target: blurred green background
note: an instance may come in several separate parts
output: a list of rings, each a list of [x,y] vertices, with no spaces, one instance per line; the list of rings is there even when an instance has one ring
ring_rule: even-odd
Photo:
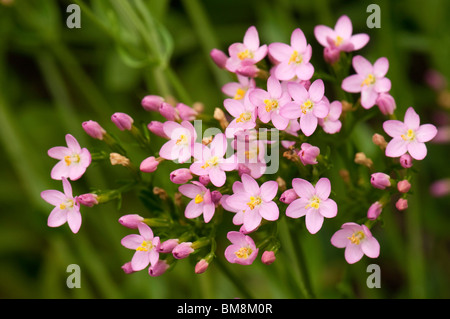
[[[226,298],[243,297],[214,263],[206,273],[199,275],[193,273],[194,264],[186,260],[161,277],[151,279],[145,271],[126,276],[120,267],[131,258],[131,252],[120,245],[120,239],[131,231],[119,225],[118,218],[126,213],[139,213],[142,208],[137,198],[125,195],[121,208],[114,202],[92,208],[82,207],[83,222],[79,234],[73,235],[67,226],[49,228],[46,224],[51,207],[40,198],[40,192],[47,189],[61,189],[61,182],[50,180],[50,171],[56,161],[47,156],[47,149],[64,143],[65,134],[70,133],[91,150],[102,149],[102,143],[92,139],[82,130],[81,123],[90,119],[97,121],[107,130],[127,141],[127,135],[117,131],[109,117],[115,112],[126,112],[144,126],[159,116],[145,112],[139,102],[147,94],[170,95],[189,105],[195,102],[205,103],[205,113],[212,114],[214,108],[222,105],[221,86],[231,79],[226,72],[217,68],[209,57],[210,50],[216,48],[226,51],[230,44],[241,41],[248,26],[256,25],[262,43],[289,42],[291,31],[300,26],[313,48],[312,64],[319,70],[326,71],[321,48],[313,36],[314,25],[324,24],[332,27],[342,14],[347,14],[353,22],[354,33],[366,32],[372,39],[359,53],[373,61],[384,55],[391,61],[388,75],[401,119],[407,107],[414,106],[424,123],[436,123],[450,114],[437,104],[438,93],[425,84],[424,74],[433,68],[450,80],[450,2],[445,0],[372,1],[228,0],[141,1],[97,0],[88,2],[45,0],[2,0],[0,6],[0,131],[1,163],[0,194],[0,298]],[[387,210],[383,225],[373,230],[381,244],[381,256],[374,261],[366,257],[353,266],[345,262],[342,250],[330,246],[329,239],[345,219],[331,222],[314,237],[303,231],[301,241],[315,296],[326,298],[450,298],[450,197],[432,198],[428,188],[433,181],[450,175],[448,144],[428,144],[429,156],[415,167],[418,171],[408,211]],[[254,298],[298,298],[296,278],[291,278],[291,256],[283,251],[272,266],[262,265],[258,260],[251,266],[228,265],[228,269],[245,285]],[[81,180],[72,184],[76,195],[96,188],[108,189],[117,187],[117,176],[126,176],[126,169],[94,164]],[[81,4],[81,29],[69,29],[66,25],[67,7],[71,2]],[[375,2],[381,7],[381,29],[370,29],[366,26],[367,6]],[[381,289],[368,289],[366,266],[376,262],[381,268]],[[68,289],[66,267],[77,263],[81,269],[81,289]],[[376,149],[369,143],[372,131],[363,129],[359,131],[361,149],[374,156]],[[158,173],[158,183],[170,192],[176,190],[168,181],[168,169]],[[132,154],[137,163],[147,155],[137,152]]]

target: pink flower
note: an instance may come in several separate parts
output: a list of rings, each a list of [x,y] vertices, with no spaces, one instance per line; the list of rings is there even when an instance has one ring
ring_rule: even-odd
[[[361,93],[361,104],[365,109],[369,109],[375,105],[380,93],[387,93],[391,88],[391,81],[387,78],[385,76],[389,68],[389,62],[387,58],[383,57],[378,59],[373,66],[368,60],[361,56],[355,56],[352,61],[353,67],[357,74],[351,75],[344,79],[342,83],[342,89],[347,92],[354,93]]]
[[[70,228],[73,233],[77,233],[79,231],[82,221],[79,204],[73,196],[72,193],[72,188],[70,182],[64,177],[62,177],[62,181],[64,193],[56,190],[48,190],[41,192],[41,198],[50,204],[55,206],[49,215],[47,223],[49,227],[58,227],[62,225],[67,222]]]
[[[384,189],[387,187],[391,186],[390,177],[389,175],[384,173],[379,172],[377,173],[373,173],[371,176],[371,183],[373,187],[380,189]]]
[[[264,251],[261,258],[262,263],[266,264],[264,265],[269,265],[273,263],[276,259],[276,257],[274,251]]]
[[[244,97],[244,98],[239,100],[233,99],[224,99],[224,106],[227,111],[234,119],[230,122],[225,131],[226,137],[229,138],[233,138],[239,132],[255,128],[256,124],[257,112],[257,108],[250,102],[248,92]]]
[[[379,256],[380,246],[377,240],[372,235],[369,229],[364,225],[359,225],[355,223],[346,223],[332,236],[331,241],[332,245],[338,248],[345,248],[345,259],[350,264],[356,263],[358,261],[365,255],[371,258],[376,258]]]
[[[190,167],[191,172],[199,176],[208,175],[213,185],[219,187],[224,186],[226,179],[226,175],[225,171],[230,171],[235,169],[236,167],[234,156],[224,159],[227,148],[227,141],[225,135],[222,133],[218,133],[208,147],[202,144],[198,144],[202,154],[193,154],[196,160]]]
[[[322,178],[316,183],[315,187],[309,182],[300,178],[293,178],[292,185],[299,198],[293,201],[286,209],[286,216],[293,218],[298,218],[306,215],[306,227],[311,234],[317,233],[321,228],[325,217],[328,218],[336,217],[338,209],[335,201],[329,198],[331,190],[331,185],[328,178]]]
[[[250,26],[246,32],[243,39],[243,43],[235,43],[230,46],[228,50],[230,58],[229,57],[225,64],[225,68],[231,72],[244,75],[248,74],[248,70],[251,69],[255,72],[258,70],[255,64],[262,60],[266,56],[267,52],[267,45],[260,46],[259,36],[256,27]]]
[[[273,43],[269,45],[269,54],[272,59],[276,61],[277,64],[273,71],[276,78],[281,81],[286,81],[293,80],[296,78],[300,80],[310,80],[314,73],[314,68],[310,61],[312,54],[312,47],[307,42],[305,35],[301,29],[297,28],[291,33],[290,46],[284,43]]]
[[[191,242],[182,242],[173,248],[172,253],[175,259],[182,259],[187,258],[190,254],[194,252],[195,250],[192,246],[193,243]]]
[[[232,222],[236,225],[240,225],[242,224],[247,232],[252,232],[259,226],[263,218],[266,220],[273,221],[277,220],[279,216],[279,209],[273,199],[276,195],[278,190],[278,183],[275,181],[268,181],[264,183],[259,187],[258,183],[250,176],[246,174],[241,175],[242,182],[236,181],[233,185],[233,192],[235,193],[227,198],[227,204],[237,212]]]
[[[161,137],[165,138],[169,138],[164,132],[164,123],[157,121],[151,121],[147,126],[148,129],[154,134]]]
[[[205,223],[209,222],[213,216],[215,211],[215,205],[212,199],[210,190],[208,189],[201,183],[196,181],[192,181],[191,184],[187,184],[179,186],[179,191],[185,196],[192,199],[186,207],[185,212],[185,216],[190,219],[195,218],[203,214],[203,216]]]
[[[85,172],[91,161],[91,153],[85,148],[81,148],[77,140],[72,135],[68,134],[65,136],[67,147],[60,146],[54,147],[48,150],[48,155],[53,158],[60,160],[53,168],[51,171],[51,177],[56,180],[60,180],[64,177],[73,180],[73,181],[79,179]]]
[[[196,264],[195,269],[195,273],[198,274],[204,273],[204,272],[208,269],[209,265],[208,261],[206,259],[202,259]]]
[[[400,156],[399,161],[402,167],[405,168],[411,168],[413,165],[413,161],[412,157],[408,154],[407,153]]]
[[[250,175],[256,179],[262,176],[266,170],[267,166],[265,157],[267,141],[257,139],[256,130],[248,130],[250,131],[243,132],[236,135],[232,145],[236,152],[235,154],[238,162],[238,167],[237,167],[239,175],[245,173]]]
[[[155,277],[159,276],[165,273],[170,266],[167,262],[166,260],[158,260],[156,264],[149,267],[148,272],[150,276]]]
[[[162,242],[159,247],[158,251],[162,253],[171,253],[175,247],[179,244],[179,239],[175,238],[171,238],[173,239],[168,239]]]
[[[91,120],[82,123],[82,127],[87,134],[93,138],[100,140],[103,140],[103,138],[106,133],[106,131],[101,127],[99,123]]]
[[[341,130],[342,124],[340,120],[339,119],[342,113],[342,103],[339,101],[333,101],[333,102],[329,104],[329,111],[328,115],[324,118],[319,118],[318,121],[319,125],[322,127],[325,132],[329,134],[333,134],[337,133]]]
[[[406,180],[402,180],[397,183],[397,187],[398,191],[402,193],[406,193],[410,191],[411,185],[409,181],[405,179]]]
[[[303,133],[307,136],[312,135],[316,129],[319,118],[325,118],[329,112],[329,105],[328,100],[324,98],[324,84],[322,80],[318,79],[312,83],[308,91],[303,85],[293,82],[288,84],[288,91],[294,101],[287,104],[282,108],[280,114],[289,119],[296,119],[300,118],[300,126]]]
[[[164,144],[161,148],[159,153],[162,158],[170,160],[174,160],[178,159],[178,163],[184,163],[190,159],[192,154],[192,150],[196,137],[196,133],[194,128],[192,124],[188,121],[184,121],[180,124],[172,121],[166,121],[163,126],[164,133],[171,139]]]
[[[164,98],[161,97],[156,95],[147,95],[141,100],[141,104],[143,108],[147,111],[158,111],[161,105],[164,101]]]
[[[143,223],[144,222],[144,218],[137,214],[128,214],[119,218],[119,223],[124,226],[128,228],[135,229],[137,229],[139,224]]]
[[[157,168],[160,162],[161,161],[157,159],[153,156],[150,156],[142,161],[140,165],[140,169],[142,172],[149,173],[156,171]]]
[[[420,118],[413,108],[409,107],[406,112],[404,118],[404,122],[396,120],[388,120],[383,123],[383,128],[387,134],[393,138],[387,145],[385,153],[387,157],[399,157],[403,155],[407,152],[416,160],[421,160],[425,158],[427,153],[427,149],[424,143],[433,139],[437,135],[437,130],[435,126],[431,124],[420,125]]]
[[[140,234],[131,234],[126,236],[121,240],[121,244],[126,248],[136,250],[132,258],[131,263],[132,270],[137,271],[141,270],[145,268],[150,264],[155,267],[159,259],[159,253],[158,251],[160,243],[160,237],[154,237],[153,232],[149,226],[143,223],[138,223],[138,229]]]
[[[406,210],[408,207],[408,203],[407,199],[401,198],[399,199],[398,199],[395,205],[398,210],[401,211]]]
[[[190,170],[187,168],[182,168],[175,170],[170,173],[170,179],[173,183],[178,184],[184,184],[186,183],[193,178],[193,177]]]
[[[98,204],[98,195],[90,193],[85,193],[87,194],[83,194],[76,197],[76,201],[80,204],[89,207],[91,207]]]
[[[217,49],[213,49],[210,51],[210,55],[215,64],[220,68],[223,69],[225,68],[226,62],[228,60],[228,56],[222,51]]]
[[[375,103],[379,108],[381,112],[385,115],[389,115],[394,113],[394,111],[396,108],[396,104],[394,98],[388,93],[380,93]]]
[[[291,102],[291,99],[288,92],[283,91],[281,84],[274,76],[270,76],[267,81],[267,91],[258,88],[249,92],[249,99],[258,109],[258,116],[263,123],[268,123],[270,120],[276,128],[280,130],[285,130],[289,123],[289,120],[280,114],[280,110],[286,103]]]
[[[368,35],[363,33],[359,34],[352,35],[352,23],[349,17],[343,14],[337,21],[335,25],[334,30],[327,26],[323,25],[319,25],[315,27],[314,32],[316,38],[319,43],[325,48],[335,49],[339,51],[349,52],[358,50],[362,48],[367,44],[370,39]]]
[[[320,150],[319,148],[308,143],[302,143],[301,148],[301,149],[298,153],[298,155],[303,165],[309,165],[307,164],[313,165],[318,163],[316,157],[320,154]]]
[[[253,78],[249,78],[238,74],[237,78],[239,82],[232,82],[225,84],[222,88],[222,92],[226,95],[234,99],[239,100],[243,99],[247,92],[248,91],[255,88],[256,84],[255,85],[255,81]]]
[[[122,131],[127,130],[131,130],[134,121],[132,117],[125,113],[117,112],[118,113],[114,113],[111,117],[111,121]]]
[[[225,250],[225,256],[227,260],[231,263],[236,263],[242,265],[249,265],[253,263],[258,254],[259,249],[256,246],[252,238],[240,232],[234,231],[230,231],[227,235],[228,240],[232,243]]]
[[[288,189],[282,193],[279,199],[282,202],[286,204],[290,204],[291,203],[295,200],[299,198],[299,197],[293,188],[292,189]]]

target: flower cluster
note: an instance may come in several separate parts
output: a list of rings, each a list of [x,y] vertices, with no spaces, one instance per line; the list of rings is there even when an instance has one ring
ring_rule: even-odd
[[[42,198],[56,207],[49,216],[49,226],[59,226],[67,221],[72,231],[77,232],[81,226],[80,204],[90,206],[117,198],[123,191],[138,190],[152,214],[148,218],[135,214],[126,214],[118,219],[122,225],[140,233],[125,236],[120,244],[134,252],[131,260],[123,265],[124,272],[131,273],[147,268],[151,276],[161,275],[181,259],[193,256],[197,262],[194,272],[203,273],[217,256],[218,230],[224,220],[230,220],[237,229],[227,229],[227,239],[231,244],[221,253],[229,263],[252,265],[261,250],[261,261],[266,264],[274,262],[281,245],[276,225],[283,220],[298,227],[302,216],[309,234],[317,234],[324,226],[325,220],[338,216],[339,190],[334,190],[329,172],[332,161],[328,141],[339,141],[345,122],[356,108],[363,112],[377,104],[382,115],[390,118],[383,123],[383,129],[392,139],[388,144],[380,133],[372,140],[384,150],[387,159],[407,170],[414,160],[422,160],[427,154],[425,144],[436,136],[436,128],[430,124],[420,125],[419,117],[412,107],[407,110],[403,122],[394,119],[396,107],[394,99],[390,94],[391,82],[386,76],[389,66],[388,58],[379,58],[373,65],[361,55],[353,56],[352,64],[356,74],[345,77],[338,87],[348,93],[361,93],[357,103],[333,99],[326,91],[327,81],[318,77],[312,62],[312,48],[300,27],[292,31],[289,43],[261,44],[256,27],[252,26],[245,33],[243,41],[229,46],[228,54],[215,48],[210,52],[213,62],[232,76],[232,80],[223,86],[223,107],[216,108],[213,116],[205,114],[201,105],[192,106],[156,95],[145,96],[140,105],[155,118],[147,125],[148,131],[143,132],[126,113],[116,113],[110,118],[120,131],[128,131],[148,154],[138,165],[133,164],[121,142],[92,120],[83,123],[82,128],[93,138],[104,141],[111,149],[109,156],[111,164],[124,166],[130,170],[133,181],[121,189],[74,197],[68,180],[81,178],[91,161],[89,150],[82,149],[71,135],[66,136],[68,147],[56,147],[49,150],[49,156],[60,160],[51,171],[51,178],[63,180],[64,193],[51,190],[42,192]],[[391,177],[388,173],[374,172],[370,177],[372,186],[384,192],[395,184],[397,191],[383,193],[380,199],[369,208],[365,224],[347,222],[331,237],[331,245],[345,249],[345,258],[348,263],[358,262],[364,254],[371,258],[377,258],[381,248],[370,230],[391,197],[401,193],[396,206],[401,211],[407,207],[406,197],[411,185],[408,178]],[[348,16],[341,16],[333,29],[326,26],[317,26],[314,31],[316,39],[324,48],[323,56],[331,68],[349,58],[351,53],[364,47],[370,41],[367,34],[352,34],[352,25]],[[176,190],[172,193],[158,187],[156,173],[169,160],[180,166],[162,178],[168,178]],[[198,125],[200,121],[216,124],[219,128],[212,134],[206,135]],[[360,154],[356,162],[371,167],[370,160]]]

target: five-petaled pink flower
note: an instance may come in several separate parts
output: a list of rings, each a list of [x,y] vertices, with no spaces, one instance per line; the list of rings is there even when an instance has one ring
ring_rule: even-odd
[[[339,51],[349,52],[358,50],[362,48],[367,44],[370,39],[368,35],[363,33],[352,35],[353,30],[352,23],[349,17],[343,14],[337,21],[335,25],[334,29],[324,25],[319,25],[314,28],[314,33],[317,40],[322,46],[326,48],[335,49]]]
[[[136,250],[134,254],[131,261],[131,266],[133,271],[138,271],[146,268],[149,264],[154,268],[159,259],[159,253],[160,237],[154,237],[153,232],[147,224],[143,223],[138,223],[138,229],[140,234],[131,234],[126,236],[121,240],[121,244],[125,247],[129,249]]]
[[[223,103],[225,108],[230,115],[235,118],[230,122],[225,131],[226,137],[228,138],[232,138],[240,132],[251,129],[255,128],[256,124],[257,114],[257,108],[253,105],[249,99],[249,92],[246,93],[243,99],[235,100],[237,99],[225,99]]]
[[[254,77],[257,75],[258,69],[255,64],[262,60],[267,54],[267,45],[260,46],[259,34],[255,26],[250,26],[246,32],[243,39],[243,43],[235,43],[231,45],[228,50],[230,56],[225,63],[225,67],[228,71],[242,75]]]
[[[286,129],[289,123],[289,119],[285,118],[280,114],[280,110],[283,106],[291,101],[291,99],[288,92],[283,90],[281,83],[273,76],[270,76],[267,81],[267,91],[257,88],[249,92],[249,99],[258,109],[258,116],[263,123],[268,123],[270,120],[276,128],[280,130]]]
[[[306,227],[311,234],[317,233],[323,225],[324,217],[328,218],[332,218],[336,216],[338,210],[336,202],[329,198],[331,190],[331,185],[328,178],[322,178],[316,183],[315,187],[309,182],[300,178],[293,178],[292,185],[299,198],[293,201],[286,209],[286,216],[293,218],[298,218],[306,215]]]
[[[329,111],[328,115],[324,118],[319,118],[319,125],[323,128],[324,132],[328,133],[329,134],[333,134],[337,133],[341,130],[342,124],[342,123],[339,119],[342,113],[342,103],[339,101],[334,101],[329,104]]]
[[[247,174],[242,174],[241,178],[242,182],[236,181],[233,185],[233,192],[235,193],[227,198],[227,204],[237,212],[232,222],[236,225],[241,225],[242,223],[246,232],[252,232],[259,226],[263,218],[266,220],[273,221],[277,220],[279,216],[279,208],[273,200],[277,193],[278,189],[278,183],[275,181],[268,181],[264,183],[259,187],[258,183],[252,177]]]
[[[176,122],[172,121],[166,121],[163,125],[163,129],[166,136],[167,136],[171,139],[163,145],[160,150],[159,153],[162,158],[170,160],[178,160],[179,163],[184,163],[190,159],[192,155],[193,150],[193,146],[196,138],[196,133],[194,128],[192,124],[188,121],[184,121],[180,124]]]
[[[301,29],[297,28],[291,33],[290,45],[283,43],[273,43],[269,45],[269,55],[277,64],[274,68],[273,73],[278,80],[283,81],[287,81],[296,79],[303,80],[310,80],[314,73],[314,68],[310,61],[312,54],[312,47],[307,42],[305,35]]]
[[[286,104],[280,111],[281,115],[289,119],[296,119],[300,118],[300,127],[303,133],[307,136],[312,135],[316,129],[318,124],[318,119],[327,117],[329,110],[329,102],[324,96],[324,84],[322,80],[318,79],[312,83],[308,90],[301,84],[293,82],[288,83],[288,92],[294,101]]]
[[[203,214],[203,218],[205,223],[209,222],[213,216],[215,211],[215,205],[212,199],[210,190],[205,187],[202,183],[196,181],[192,181],[192,184],[188,184],[182,185],[179,188],[180,193],[187,197],[192,199],[186,207],[185,212],[185,217],[190,219],[195,218]]]
[[[65,136],[67,147],[61,146],[54,147],[48,150],[48,155],[53,158],[60,160],[53,168],[51,171],[51,179],[60,180],[64,177],[73,180],[73,181],[79,179],[85,172],[91,161],[91,153],[85,148],[81,148],[77,140],[72,135],[68,134]]]
[[[249,265],[253,263],[258,254],[259,249],[256,246],[252,238],[251,237],[240,232],[234,231],[230,231],[227,235],[228,239],[232,244],[228,246],[225,250],[225,256],[227,260],[231,263],[236,263],[242,265]]]
[[[247,77],[237,74],[237,76],[238,82],[230,82],[225,84],[222,88],[222,92],[226,95],[234,99],[239,100],[243,99],[247,92],[248,91],[255,88],[256,87],[255,80],[252,78]]]
[[[437,135],[437,130],[435,126],[431,124],[426,124],[420,125],[420,118],[413,108],[409,107],[406,112],[404,118],[404,122],[396,120],[388,120],[383,123],[383,128],[387,134],[393,138],[387,145],[385,153],[387,157],[399,157],[408,152],[411,156],[413,158],[417,160],[421,160],[425,158],[427,154],[427,149],[424,143],[433,139]]]
[[[226,181],[226,175],[225,171],[233,171],[236,167],[235,155],[233,155],[225,159],[224,157],[227,150],[227,139],[223,133],[217,134],[209,145],[209,147],[198,143],[196,145],[196,150],[194,156],[196,160],[190,167],[191,172],[199,176],[208,175],[213,185],[217,187],[220,187],[224,185]]]
[[[55,207],[51,212],[48,218],[48,223],[47,221],[49,227],[58,227],[62,225],[67,222],[70,228],[73,233],[77,233],[79,231],[82,221],[80,210],[80,206],[75,197],[73,197],[71,183],[64,177],[62,177],[62,181],[64,193],[56,190],[46,190],[41,193],[41,198],[47,202]]]
[[[384,57],[380,58],[372,65],[368,60],[361,56],[355,56],[352,61],[353,67],[357,73],[352,75],[351,75],[344,79],[341,86],[344,91],[352,93],[361,93],[361,104],[366,110],[374,106],[380,93],[387,93],[391,88],[391,81],[387,78],[385,76],[389,68],[389,63],[388,59]]]
[[[345,248],[345,259],[350,264],[356,263],[358,261],[365,255],[371,258],[376,258],[379,256],[380,246],[377,240],[372,235],[369,229],[364,225],[360,225],[351,222],[343,224],[340,230],[339,230],[332,236],[331,241],[332,245],[338,248]]]

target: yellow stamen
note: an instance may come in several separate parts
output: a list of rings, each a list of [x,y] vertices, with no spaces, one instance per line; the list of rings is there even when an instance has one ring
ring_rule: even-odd
[[[365,85],[369,86],[370,85],[374,84],[376,79],[373,74],[369,74],[363,82],[362,81],[361,87],[363,87]]]
[[[61,203],[59,207],[60,207],[61,210],[64,210],[66,207],[67,206],[63,203]]]
[[[349,239],[352,244],[354,244],[359,245],[361,240],[365,238],[365,236],[363,232],[361,231],[357,231],[359,232],[353,233],[351,237],[347,237],[347,239]]]
[[[71,165],[73,161],[77,163],[80,161],[80,156],[77,154],[75,154],[71,156],[69,155],[65,156],[64,159],[65,162],[67,166],[70,166]]]
[[[294,63],[299,64],[302,62],[302,55],[299,54],[298,51],[294,50],[289,60],[288,64]]]
[[[247,49],[243,51],[242,51],[237,54],[237,57],[241,60],[243,60],[247,58],[253,58],[253,54]]]
[[[143,241],[141,245],[142,246],[137,247],[136,250],[137,251],[146,251],[146,252],[152,249],[153,247],[153,246],[151,242]]]
[[[335,41],[334,40],[336,47],[337,47],[341,45],[343,41],[343,38],[339,36],[338,35]]]
[[[195,200],[195,203],[198,204],[202,202],[203,202],[203,196],[201,194],[197,194],[194,200]]]
[[[184,144],[187,143],[187,136],[183,134],[181,135],[180,135],[176,142],[177,146],[178,145],[182,143]]]
[[[236,251],[235,254],[236,256],[241,259],[246,259],[251,255],[252,251],[252,249],[247,247],[243,247]]]
[[[318,209],[320,205],[320,198],[319,198],[316,196],[314,196],[311,200],[311,202],[307,205],[305,207],[306,209],[310,207],[315,208],[313,209]]]
[[[401,136],[402,139],[406,141],[409,140],[414,140],[415,136],[415,132],[411,129],[410,128],[407,132],[406,137],[403,133]]]
[[[301,105],[301,109],[303,114],[305,114],[309,111],[311,110],[314,105],[314,103],[308,99],[308,100]]]
[[[246,122],[250,120],[251,118],[251,113],[249,112],[245,112],[240,114],[239,118],[236,119],[237,124],[238,123],[242,122]]]
[[[247,204],[252,211],[255,207],[260,205],[262,201],[260,197],[259,196],[255,197],[251,196],[250,199],[250,200]]]
[[[238,88],[236,91],[236,93],[234,97],[235,100],[240,100],[244,98],[246,92],[247,91],[241,88]]]
[[[265,106],[265,108],[267,112],[271,112],[273,109],[277,109],[278,107],[278,101],[276,100],[270,99],[266,99],[264,100]]]
[[[215,157],[212,157],[206,161],[204,165],[203,165],[200,167],[204,169],[211,166],[217,166],[218,162],[218,160],[219,160],[217,156],[213,156]]]

